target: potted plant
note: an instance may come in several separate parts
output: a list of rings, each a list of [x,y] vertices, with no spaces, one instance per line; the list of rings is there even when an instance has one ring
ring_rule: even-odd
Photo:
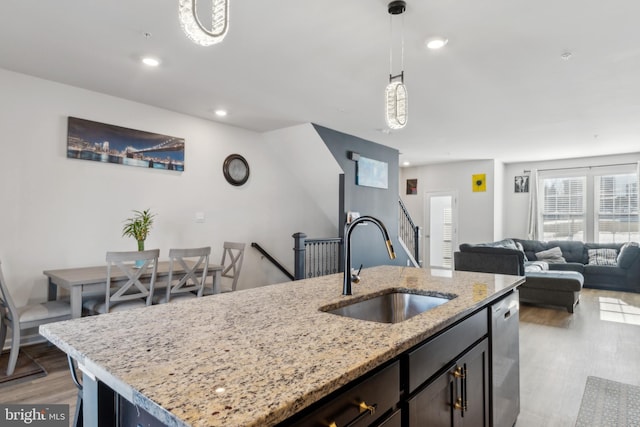
[[[150,209],[142,211],[133,210],[135,214],[133,217],[126,219],[123,228],[123,237],[131,237],[135,238],[138,244],[138,251],[144,251],[144,243],[150,232],[154,220],[155,214],[151,213]]]

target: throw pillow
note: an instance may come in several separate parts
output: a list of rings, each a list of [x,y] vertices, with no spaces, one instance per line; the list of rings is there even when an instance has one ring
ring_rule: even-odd
[[[617,263],[619,267],[624,268],[629,268],[635,262],[637,258],[640,253],[640,245],[636,242],[626,242],[621,248],[617,259]]]
[[[560,247],[555,247],[544,251],[536,252],[536,256],[537,260],[544,261],[551,264],[556,263],[566,263],[566,261],[562,254]]]
[[[588,252],[589,261],[588,264],[593,265],[608,265],[617,266],[617,253],[615,249],[605,248],[601,248],[599,249],[589,249]]]
[[[528,262],[528,259],[525,252],[523,245],[519,242],[515,242],[517,249],[523,253],[525,263],[527,260]]]

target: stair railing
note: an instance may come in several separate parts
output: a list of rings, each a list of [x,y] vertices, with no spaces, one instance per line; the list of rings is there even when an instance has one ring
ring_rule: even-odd
[[[268,260],[276,267],[285,275],[291,280],[295,280],[293,275],[278,261],[272,256],[263,248],[257,243],[254,242],[250,245],[257,250]]]
[[[342,259],[341,255],[342,247],[342,238],[338,237],[332,238],[318,238],[308,239],[306,234],[299,232],[292,235],[294,239],[294,272],[295,280],[321,276],[338,273],[342,271]]]
[[[399,237],[400,243],[404,246],[411,261],[416,267],[420,267],[420,228],[413,221],[406,207],[401,199],[399,199]]]

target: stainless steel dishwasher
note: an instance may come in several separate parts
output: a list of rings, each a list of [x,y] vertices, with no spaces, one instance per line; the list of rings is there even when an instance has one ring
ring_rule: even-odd
[[[519,300],[518,291],[514,290],[510,295],[492,305],[492,337],[491,348],[493,373],[492,379],[493,403],[492,401],[493,427],[511,427],[515,424],[520,408],[519,355]]]

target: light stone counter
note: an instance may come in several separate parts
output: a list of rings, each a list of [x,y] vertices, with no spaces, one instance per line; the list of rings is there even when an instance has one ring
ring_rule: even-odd
[[[102,382],[170,426],[270,426],[284,420],[328,394],[394,357],[522,283],[522,277],[463,272],[431,272],[427,269],[382,266],[362,270],[361,283],[353,285],[353,296],[342,296],[342,278],[340,274],[211,296],[174,303],[44,325],[40,327],[40,333],[83,365]],[[384,324],[351,319],[319,311],[320,307],[361,299],[390,288],[456,294],[456,299],[398,324]]]

